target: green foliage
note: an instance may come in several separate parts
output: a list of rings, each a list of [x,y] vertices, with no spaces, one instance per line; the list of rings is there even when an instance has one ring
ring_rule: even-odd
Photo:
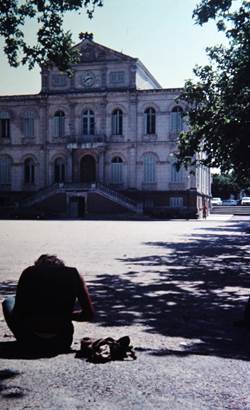
[[[214,176],[213,174],[212,187],[212,196],[215,197],[219,197],[225,199],[229,198],[232,193],[236,198],[240,192],[242,188],[236,181],[234,176],[230,174],[215,174]]]
[[[62,71],[69,71],[71,64],[78,62],[78,52],[73,47],[71,32],[65,32],[63,28],[63,18],[66,12],[73,11],[80,12],[84,7],[89,18],[92,18],[96,6],[101,7],[104,1],[98,0],[62,0],[58,1],[52,0],[27,0],[23,2],[19,0],[0,0],[0,36],[4,37],[5,43],[4,51],[8,58],[9,64],[14,67],[27,64],[29,69],[32,69],[36,63],[42,66],[54,65]],[[30,45],[25,37],[24,31],[24,27],[31,19],[37,23],[37,28],[36,45]]]
[[[219,46],[208,48],[207,52],[210,59],[210,64],[204,67],[196,66],[194,72],[197,78],[196,83],[190,80],[186,82],[183,92],[180,98],[188,103],[187,120],[191,129],[181,134],[180,138],[178,159],[179,163],[190,164],[196,164],[195,153],[204,152],[203,160],[199,161],[206,165],[220,168],[223,173],[233,171],[237,179],[244,185],[249,187],[250,175],[250,38],[250,2],[242,1],[240,6],[235,12],[230,12],[233,0],[202,0],[194,12],[195,21],[201,25],[211,18],[216,19],[219,30],[224,30],[228,40],[228,47]]]

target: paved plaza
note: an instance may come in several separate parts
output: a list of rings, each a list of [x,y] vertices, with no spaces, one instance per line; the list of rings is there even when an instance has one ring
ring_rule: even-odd
[[[87,220],[65,221],[0,221],[0,299],[15,292],[16,283],[22,270],[33,262],[42,253],[55,253],[69,265],[76,266],[86,279],[97,311],[96,322],[87,324],[75,323],[75,334],[72,353],[48,357],[37,358],[20,355],[15,349],[15,343],[1,315],[0,320],[0,357],[1,361],[0,382],[1,409],[82,409],[86,410],[159,409],[250,409],[250,336],[245,329],[234,327],[233,322],[241,318],[244,306],[250,293],[249,269],[250,251],[250,217],[211,216],[205,221],[94,221]],[[75,357],[75,352],[79,347],[80,338],[85,336],[102,337],[111,336],[116,338],[125,335],[129,335],[138,355],[137,361],[113,362],[102,364],[93,364]]]

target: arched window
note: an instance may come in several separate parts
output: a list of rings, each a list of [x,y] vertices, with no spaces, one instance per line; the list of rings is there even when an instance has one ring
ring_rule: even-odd
[[[170,115],[170,128],[172,132],[179,132],[183,130],[183,111],[181,107],[177,106],[175,107],[174,107]]]
[[[2,111],[1,113],[0,111],[0,138],[10,138],[10,116],[8,112],[6,112]]]
[[[85,110],[83,114],[83,135],[94,135],[95,131],[95,119],[94,112],[91,110]]]
[[[146,134],[155,134],[156,132],[156,113],[154,108],[150,107],[146,109],[144,113],[145,131]]]
[[[155,156],[151,153],[149,153],[144,155],[143,166],[144,164],[144,183],[155,183],[156,181],[156,161]]]
[[[10,185],[11,183],[11,159],[7,156],[1,156],[0,159],[0,185]]]
[[[115,109],[112,114],[112,134],[115,135],[122,135],[123,133],[123,114],[121,110],[119,109]]]
[[[23,131],[24,135],[26,138],[30,138],[34,137],[35,128],[34,125],[34,113],[30,111],[28,111],[24,113],[23,120]]]
[[[65,182],[65,163],[63,159],[62,158],[58,158],[55,160],[54,167],[54,179],[56,183],[61,183]]]
[[[114,184],[121,184],[123,181],[123,162],[121,158],[117,156],[113,158],[111,164],[111,182]]]
[[[65,115],[63,111],[57,111],[54,116],[53,119],[53,136],[57,138],[63,138],[65,134]]]
[[[171,182],[175,183],[179,183],[183,182],[184,178],[184,170],[185,169],[181,168],[178,170],[177,171],[176,164],[172,164],[171,167]]]
[[[35,180],[35,165],[33,159],[29,158],[25,160],[24,165],[24,183],[27,184],[34,184]]]

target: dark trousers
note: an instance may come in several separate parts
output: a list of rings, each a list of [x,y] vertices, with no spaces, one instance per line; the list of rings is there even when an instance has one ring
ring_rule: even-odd
[[[4,317],[9,328],[12,332],[17,340],[19,342],[36,350],[36,349],[57,350],[66,350],[70,348],[72,342],[74,329],[71,322],[65,324],[62,329],[54,335],[49,336],[45,335],[37,334],[34,329],[30,328],[27,324],[17,319],[14,314],[15,298],[14,296],[10,296],[4,300],[2,304]]]

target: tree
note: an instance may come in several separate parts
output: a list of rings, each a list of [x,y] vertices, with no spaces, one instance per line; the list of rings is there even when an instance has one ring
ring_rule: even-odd
[[[236,198],[239,193],[240,193],[241,189],[240,185],[236,182],[234,176],[230,174],[215,174],[213,175],[212,184],[212,196],[215,197],[220,197],[224,199],[225,199],[229,198],[232,193]]]
[[[72,63],[78,62],[78,54],[77,49],[73,48],[72,35],[69,31],[64,31],[63,26],[63,20],[65,13],[72,11],[79,12],[85,7],[89,19],[93,17],[95,7],[100,7],[104,4],[102,0],[62,0],[58,1],[50,0],[26,0],[24,3],[19,0],[0,0],[0,35],[4,38],[5,42],[4,51],[8,58],[9,64],[14,67],[21,65],[28,65],[28,69],[32,69],[36,63],[42,66],[54,65],[60,70],[65,71],[69,70]],[[37,23],[36,44],[30,45],[24,34],[24,25],[31,19]]]
[[[222,45],[208,48],[209,64],[203,67],[197,65],[193,71],[197,77],[197,82],[187,80],[180,98],[188,103],[187,120],[190,127],[188,131],[181,134],[179,144],[178,163],[187,165],[201,163],[213,167],[219,167],[222,172],[233,171],[236,178],[244,185],[249,186],[250,176],[250,3],[246,1],[241,1],[240,7],[232,12],[235,0],[202,0],[197,6],[193,13],[196,23],[202,25],[210,19],[215,19],[218,30],[224,31],[228,41],[228,46],[224,47]],[[198,152],[204,152],[203,160],[196,160],[202,156],[194,156]]]

